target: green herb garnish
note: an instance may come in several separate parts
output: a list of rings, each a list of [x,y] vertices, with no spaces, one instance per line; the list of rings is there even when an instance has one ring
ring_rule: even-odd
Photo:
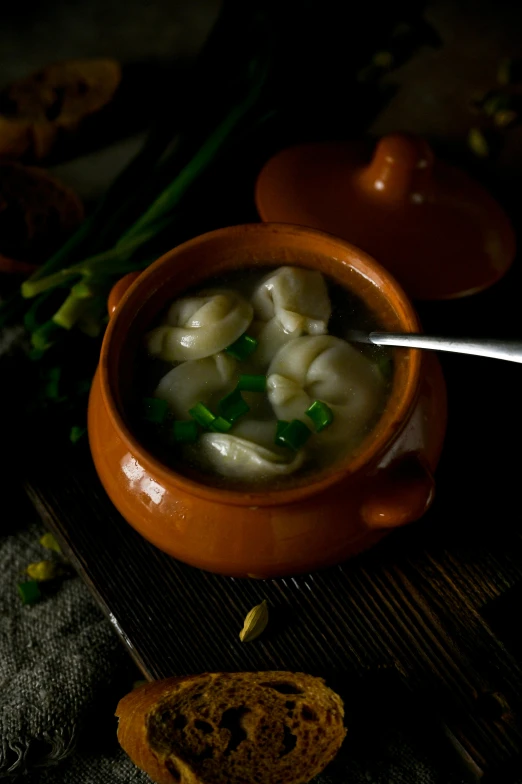
[[[197,441],[199,431],[197,423],[194,421],[174,421],[172,429],[172,436],[174,441],[178,443],[193,443]]]
[[[23,604],[26,605],[36,604],[41,598],[41,592],[37,580],[29,580],[27,581],[18,583],[17,588]]]
[[[233,423],[240,417],[248,412],[250,408],[242,396],[240,391],[236,388],[233,392],[230,393],[221,400],[218,405],[219,414],[225,419],[231,423]]]
[[[266,391],[266,382],[267,380],[265,375],[255,375],[241,374],[236,388],[241,391],[249,391],[262,393]]]
[[[331,424],[334,418],[333,412],[327,404],[316,399],[311,405],[305,412],[305,413],[313,422],[316,432],[320,432]]]
[[[148,422],[154,424],[162,424],[168,412],[168,405],[166,401],[155,398],[145,398],[143,401],[143,418]]]
[[[226,433],[231,429],[232,425],[230,421],[226,419],[221,416],[217,416],[210,425],[210,429],[216,432]]]
[[[390,357],[380,357],[377,362],[377,365],[383,377],[388,380],[392,377],[393,373],[393,363]]]
[[[308,440],[312,434],[308,427],[304,423],[299,420],[293,420],[285,427],[280,429],[279,433],[276,432],[276,445],[287,447],[297,452]]]
[[[234,358],[239,361],[245,361],[256,349],[258,345],[258,341],[245,333],[232,344],[224,350],[224,351]]]
[[[86,432],[86,428],[79,426],[73,426],[70,431],[70,436],[69,436],[71,443],[75,444],[81,439]]]
[[[279,443],[279,437],[289,424],[289,421],[282,420],[278,420],[276,426],[275,443],[279,445],[283,445]]]
[[[216,419],[216,416],[212,412],[207,406],[201,402],[199,402],[191,409],[189,411],[190,416],[200,425],[205,428],[209,428]]]

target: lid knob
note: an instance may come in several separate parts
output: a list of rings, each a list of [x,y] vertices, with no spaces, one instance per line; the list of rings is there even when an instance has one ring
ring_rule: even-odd
[[[491,286],[509,270],[515,255],[515,235],[508,218],[500,206],[482,186],[463,171],[436,158],[427,142],[420,137],[403,133],[392,133],[377,141],[370,163],[365,142],[350,141],[306,144],[283,150],[268,161],[259,174],[256,185],[256,203],[261,220],[301,225],[322,230],[344,239],[368,253],[390,271],[413,299],[426,300],[448,299],[472,294]]]
[[[372,194],[382,202],[402,204],[406,201],[414,204],[424,202],[430,189],[434,158],[431,148],[424,139],[406,134],[392,134],[382,138],[377,145],[370,165],[361,172],[360,185],[368,194]]]

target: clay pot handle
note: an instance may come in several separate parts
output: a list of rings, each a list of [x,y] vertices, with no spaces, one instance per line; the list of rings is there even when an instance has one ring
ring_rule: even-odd
[[[432,473],[420,454],[412,453],[398,459],[379,471],[370,481],[366,500],[363,504],[361,514],[364,521],[372,529],[397,527],[419,520],[430,506],[434,496],[435,483]]]
[[[107,305],[109,316],[112,316],[118,306],[120,301],[126,292],[138,277],[140,276],[141,272],[131,272],[126,275],[116,282],[112,288],[108,296]]]
[[[433,152],[425,140],[417,136],[405,134],[392,134],[382,138],[377,145],[371,162],[362,172],[360,178],[360,187],[380,202],[398,206],[406,202],[414,204],[423,202],[431,185],[434,159]]]

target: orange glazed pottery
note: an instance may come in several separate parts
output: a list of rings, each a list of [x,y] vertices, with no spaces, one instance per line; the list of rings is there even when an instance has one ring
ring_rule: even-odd
[[[394,375],[388,404],[377,425],[352,457],[284,489],[251,492],[227,490],[207,485],[203,476],[185,476],[166,466],[139,442],[130,412],[140,396],[136,358],[144,334],[166,304],[189,288],[225,271],[243,268],[294,265],[319,270],[363,299],[384,331],[418,332],[419,322],[408,298],[390,274],[362,251],[332,236],[304,228],[275,224],[255,224],[222,229],[196,238],[170,251],[138,276],[132,274],[118,283],[110,296],[109,307],[113,312],[103,342],[99,366],[90,395],[88,428],[91,449],[97,472],[110,498],[126,520],[150,542],[181,561],[225,575],[267,578],[308,571],[340,562],[377,542],[387,532],[420,518],[432,501],[434,489],[433,472],[439,459],[446,426],[446,392],[436,356],[411,349],[394,349]]]
[[[482,186],[461,170],[436,159],[426,141],[413,135],[393,134],[379,140],[371,158],[365,145],[358,142],[318,143],[298,146],[283,150],[268,161],[258,176],[256,187],[256,204],[261,220],[296,224],[330,232],[356,245],[374,257],[393,274],[413,300],[441,300],[469,295],[490,287],[507,272],[515,256],[515,236],[509,220],[499,205]]]

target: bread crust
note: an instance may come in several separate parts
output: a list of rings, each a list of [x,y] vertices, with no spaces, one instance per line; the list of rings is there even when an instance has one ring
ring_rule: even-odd
[[[346,733],[343,722],[344,712],[341,698],[324,684],[323,680],[306,674],[277,671],[246,673],[205,673],[194,676],[166,679],[141,686],[120,700],[115,714],[119,717],[118,740],[133,762],[159,784],[217,784],[223,781],[223,771],[216,777],[211,768],[198,764],[193,748],[180,746],[180,733],[171,728],[176,726],[175,716],[181,714],[191,733],[198,724],[207,724],[203,741],[215,739],[212,756],[217,767],[224,770],[232,757],[225,757],[220,749],[214,713],[227,712],[223,699],[223,694],[244,690],[244,701],[250,715],[255,717],[267,690],[274,690],[266,699],[274,701],[274,716],[282,705],[306,703],[302,707],[314,715],[315,722],[288,723],[291,730],[297,737],[299,757],[297,762],[278,768],[269,734],[260,746],[250,745],[250,750],[237,766],[253,778],[253,769],[248,771],[248,760],[253,748],[256,754],[267,754],[271,760],[262,780],[257,771],[256,780],[261,784],[272,784],[277,781],[283,784],[301,784],[310,780],[332,760],[341,745]],[[311,739],[304,744],[303,737],[308,738],[309,726],[317,730],[320,720],[321,741],[319,754]],[[198,713],[195,700],[192,696],[199,686],[208,709]],[[297,686],[297,690],[277,693],[284,684]],[[243,781],[234,771],[230,776],[235,782]],[[169,724],[163,716],[170,711]],[[266,701],[263,715],[269,720],[274,717],[266,716]],[[241,746],[237,746],[237,753],[241,755]],[[191,716],[191,705],[195,709]]]
[[[122,69],[117,61],[110,59],[93,59],[89,60],[71,60],[50,64],[25,78],[13,83],[0,92],[0,159],[39,162],[46,160],[51,154],[55,154],[63,144],[69,144],[91,119],[102,113],[114,98],[122,79]]]

